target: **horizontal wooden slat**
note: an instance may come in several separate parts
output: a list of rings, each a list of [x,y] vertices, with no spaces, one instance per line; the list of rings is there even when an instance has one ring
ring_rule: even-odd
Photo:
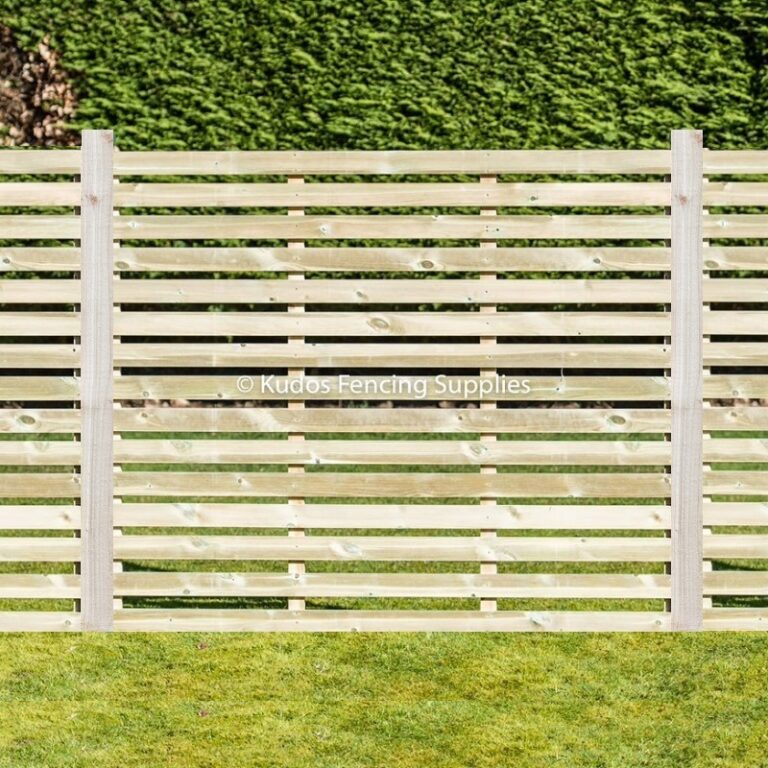
[[[0,216],[0,229],[5,239],[24,240],[74,240],[80,238],[80,219],[77,215],[53,214],[38,215],[30,214],[6,214]]]
[[[81,631],[81,617],[77,613],[61,611],[1,611],[0,616],[0,632],[28,632]],[[6,153],[0,151],[0,156]]]
[[[71,473],[21,473],[17,474],[3,473],[0,485],[0,498],[75,498],[80,496],[80,488],[79,477]]]
[[[704,173],[741,175],[768,174],[768,151],[762,150],[751,150],[742,149],[738,150],[709,150],[704,152]]]
[[[704,490],[709,494],[750,495],[768,495],[768,471],[740,471],[716,471],[706,472],[704,476]]]
[[[176,344],[123,342],[115,346],[115,363],[125,368],[142,367],[236,367],[244,365],[260,367],[329,367],[420,368],[435,367],[441,369],[496,367],[511,368],[608,368],[660,369],[670,362],[670,348],[657,344],[499,344],[491,348],[478,349],[478,344],[367,344],[363,343],[331,344],[309,343],[304,345],[267,343],[203,344],[191,342]],[[67,346],[49,352],[48,345],[0,345],[0,365],[19,368],[24,359],[34,359],[37,366],[64,367],[64,361],[78,360]],[[713,356],[719,360],[764,359],[763,347],[742,344],[741,358],[735,346],[723,348],[713,343]]]
[[[402,409],[307,408],[301,411],[290,411],[284,408],[230,408],[125,408],[115,412],[116,428],[121,431],[199,431],[287,433],[293,432],[374,433],[400,433],[429,431],[437,433],[501,433],[505,432],[536,433],[624,433],[669,432],[670,411],[653,409],[557,408],[550,409],[532,408],[500,409],[491,414],[475,409],[410,408]],[[79,416],[73,411],[4,411],[0,409],[0,431],[71,431]],[[768,431],[768,408],[756,406],[712,407],[705,409],[704,427],[708,430]]]
[[[763,596],[768,595],[768,572],[756,572],[752,571],[742,572],[726,570],[705,571],[704,578],[704,589],[706,595],[759,595]]]
[[[208,305],[224,303],[257,304],[345,304],[391,303],[400,304],[433,302],[460,304],[488,303],[503,304],[619,304],[668,303],[671,298],[669,281],[652,279],[618,280],[373,280],[341,279],[292,281],[286,280],[139,280],[125,279],[115,283],[115,301],[132,304],[167,303],[195,303]],[[0,280],[0,304],[78,303],[80,287],[78,280]],[[768,302],[768,279],[713,278],[705,282],[705,300],[711,302]]]
[[[768,462],[768,439],[721,439],[715,438],[704,441],[704,459],[711,462]]]
[[[128,240],[178,239],[185,240],[230,238],[324,240],[351,239],[579,239],[670,239],[670,219],[662,215],[531,215],[495,216],[493,220],[477,215],[384,215],[362,216],[346,215],[287,217],[283,215],[130,215],[115,220],[115,236]],[[716,219],[722,230],[727,226],[741,237],[752,236],[740,233],[766,227],[765,220],[757,216],[730,216]],[[21,217],[0,217],[0,227],[6,218],[10,236],[20,236],[37,217]],[[52,228],[49,237],[68,237],[68,229],[62,225],[59,229]],[[719,228],[720,238],[726,235]]]
[[[669,150],[447,150],[415,151],[411,150],[381,151],[241,151],[233,152],[167,151],[121,152],[115,159],[115,173],[119,175],[188,175],[328,175],[473,174],[477,175],[498,174],[568,173],[573,174],[669,174],[671,167],[671,154]]]
[[[617,245],[610,247],[502,247],[484,250],[477,247],[391,248],[327,247],[290,250],[284,247],[122,247],[115,252],[115,270],[122,271],[246,272],[252,271],[302,272],[306,271],[403,272],[434,273],[457,271],[483,272],[532,271],[597,272],[670,270],[670,251],[664,247],[627,247]],[[2,247],[0,251],[0,271],[23,270],[38,271],[78,270],[80,265],[78,247]],[[706,250],[705,270],[763,269],[768,258],[768,248],[756,246],[713,246]]]
[[[184,527],[287,528],[414,529],[496,529],[500,530],[547,529],[662,530],[670,527],[669,507],[664,505],[504,505],[385,504],[306,504],[301,505],[224,503],[128,503],[115,505],[115,525],[143,527]]]
[[[26,505],[0,504],[0,530],[72,530],[80,527],[80,507],[72,505]]]
[[[760,631],[768,628],[768,610],[757,608],[715,608],[704,610],[703,629],[713,631]]]
[[[718,431],[736,430],[745,431],[768,431],[768,407],[753,405],[737,405],[739,406],[721,407],[714,406],[704,409],[704,426],[705,430]]]
[[[248,206],[264,207],[415,206],[555,207],[560,206],[669,206],[671,202],[670,184],[662,182],[558,182],[536,183],[527,182],[486,185],[459,183],[341,184],[337,183],[305,184],[299,190],[280,184],[179,184],[121,184],[115,193],[115,205],[121,207],[194,207],[225,207]],[[768,199],[768,184],[761,182],[724,182],[710,181],[703,192],[704,206],[765,206]],[[58,184],[51,194],[41,185],[37,196],[27,191],[30,200],[63,199],[62,205],[75,204],[76,198],[64,194],[75,185]],[[13,199],[13,188],[30,185],[0,185],[0,198],[8,186],[8,196]]]
[[[327,464],[466,465],[614,465],[660,465],[669,463],[669,444],[661,441],[556,441],[506,440],[493,443],[426,440],[351,441],[333,440],[290,442],[283,440],[188,440],[116,440],[115,455],[117,461],[127,463],[212,464],[220,463],[287,464],[323,465]],[[80,462],[80,444],[68,441],[35,441],[0,441],[0,465],[30,466],[75,465]],[[719,439],[706,440],[703,457],[709,462],[768,462],[768,439]]]
[[[115,162],[115,172],[121,175],[237,175],[400,174],[529,174],[533,173],[604,174],[669,174],[671,167],[670,150],[590,150],[541,150],[335,151],[303,152],[289,151],[267,152],[166,152],[160,151],[120,152]],[[0,151],[0,174],[76,174],[80,168],[80,150],[24,150]],[[768,150],[709,150],[704,153],[704,171],[713,174],[768,174]]]
[[[530,391],[523,396],[519,394],[493,393],[493,399],[500,401],[525,400],[535,402],[562,401],[663,401],[669,399],[669,382],[668,378],[625,376],[566,377],[560,378],[535,376],[529,378]],[[253,379],[253,387],[244,392],[238,385],[237,376],[126,376],[115,379],[115,395],[117,399],[163,399],[186,398],[198,400],[284,400],[285,396],[277,393],[284,385],[284,377],[274,377],[274,393],[262,387],[258,376]],[[79,385],[75,377],[0,376],[0,399],[48,402],[78,399]],[[713,375],[705,378],[704,393],[706,398],[729,399],[768,398],[768,375]],[[369,390],[364,396],[339,392],[335,377],[309,377],[305,378],[307,390],[312,387],[313,394],[291,394],[294,400],[370,401],[394,399],[392,394],[382,392],[382,387],[377,383],[378,393]],[[426,397],[398,393],[397,400],[444,400],[446,392],[439,392],[433,380],[427,378]],[[467,377],[446,377],[445,387],[460,387]],[[324,381],[328,383],[329,391],[313,393],[315,387],[322,391]],[[388,377],[365,377],[361,381],[383,380]],[[401,376],[402,386],[408,388],[408,377]]]
[[[80,150],[42,150],[26,148],[12,150],[4,147],[0,154],[0,174],[79,174],[81,165]]]
[[[79,400],[79,381],[76,377],[36,376],[1,376],[0,381],[0,399],[14,401],[38,401],[43,402]]]
[[[548,464],[553,465],[668,465],[670,457],[669,444],[661,441],[622,442],[612,441],[500,441],[496,443],[423,440],[355,441],[330,440],[293,442],[281,440],[141,440],[115,440],[115,460],[122,463],[223,464],[304,464],[311,465],[340,464],[453,465],[478,466],[487,464],[506,465]],[[72,465],[80,463],[80,443],[57,441],[0,441],[0,465]],[[736,445],[726,454],[730,457],[740,455]],[[714,441],[719,442],[757,443],[761,441]],[[768,448],[762,444],[761,456],[765,457]],[[749,446],[753,452],[758,446]]]
[[[357,342],[337,344],[308,343],[304,345],[268,343],[122,343],[115,345],[114,363],[124,368],[147,367],[235,367],[247,365],[256,367],[395,368],[421,368],[434,367],[442,369],[495,367],[508,368],[534,367],[541,368],[660,369],[669,364],[670,348],[658,344],[524,344],[496,344],[493,348],[479,349],[477,345],[455,343],[369,344]],[[15,344],[0,344],[0,368],[25,368],[34,360],[34,368],[55,369],[79,367],[80,347],[70,344]],[[704,363],[711,366],[768,366],[768,343],[733,342],[711,342],[705,346]]]
[[[0,537],[0,562],[80,562],[80,539],[76,538],[32,537]]]
[[[73,182],[0,182],[0,207],[12,207],[16,208],[30,206],[44,207],[59,206],[79,206],[81,192],[79,183]]]
[[[304,240],[371,239],[528,239],[668,240],[670,236],[670,218],[663,215],[606,215],[594,214],[572,215],[523,215],[484,217],[477,215],[450,215],[428,216],[394,215],[354,216],[346,215],[293,217],[243,214],[239,215],[166,215],[124,216],[114,220],[115,237],[126,240],[271,239]],[[79,231],[78,216],[24,215],[0,215],[0,229],[8,239],[77,239]],[[756,214],[734,214],[706,216],[703,227],[704,236],[712,239],[768,237],[768,216]]]
[[[663,401],[669,398],[669,379],[660,377],[618,376],[522,377],[507,383],[515,392],[504,387],[484,399],[499,401]],[[286,377],[278,376],[263,383],[259,376],[244,380],[236,376],[134,376],[127,374],[116,379],[114,385],[116,399],[153,399],[184,398],[200,400],[254,400],[285,401]],[[462,400],[465,383],[477,384],[477,377],[447,376],[439,381],[435,378],[399,376],[397,393],[381,383],[392,381],[391,377],[357,377],[363,394],[350,392],[337,376],[305,376],[301,391],[291,392],[291,400],[330,401],[383,401]],[[712,377],[709,386],[712,397],[729,396],[732,384],[744,391],[768,389],[768,377]],[[422,393],[417,382],[426,382]],[[9,389],[14,380],[8,377]],[[4,384],[0,379],[0,394]]]
[[[598,538],[536,537],[499,537],[495,538],[415,536],[411,537],[361,536],[338,537],[316,536],[296,537],[282,536],[208,536],[136,535],[126,534],[115,538],[115,556],[120,559],[219,560],[398,561],[447,562],[453,561],[516,562],[538,561],[556,562],[662,562],[670,558],[670,542],[663,538],[603,537]],[[22,550],[21,545],[10,544],[24,539],[11,540],[0,543],[0,548]]]
[[[296,188],[285,184],[189,183],[137,183],[124,182],[115,191],[115,206],[120,207],[254,207],[274,208],[295,207],[307,208],[322,207],[493,207],[619,206],[668,206],[671,202],[670,184],[664,182],[502,183],[488,186],[475,183],[310,183]],[[755,190],[747,199],[760,198],[761,190]],[[0,199],[5,190],[0,184]]]
[[[314,247],[295,249],[276,247],[191,247],[175,248],[153,247],[122,247],[116,254],[116,269],[126,271],[232,271],[323,272],[331,271],[436,273],[456,271],[484,272],[495,271],[617,271],[668,270],[670,265],[670,249],[663,247],[626,247],[617,245],[610,247],[503,247],[492,249],[469,247]],[[29,263],[22,256],[13,259],[14,263]]]
[[[768,526],[768,502],[745,502],[709,502],[704,504],[704,524],[714,526]]]
[[[71,368],[79,368],[80,360],[80,347],[72,344],[43,344],[13,343],[11,344],[0,344],[0,369],[22,369],[35,370]]]
[[[410,408],[405,409],[307,408],[299,411],[282,408],[193,407],[135,408],[126,407],[115,411],[115,429],[128,432],[251,432],[278,433],[302,432],[365,433],[400,433],[430,431],[436,433],[500,433],[508,431],[526,433],[568,433],[577,432],[600,433],[637,433],[670,431],[669,411],[649,409],[561,408],[546,409],[536,408],[502,409],[492,414],[475,409]],[[77,432],[80,426],[80,412],[72,409],[28,409],[0,408],[0,433],[17,433],[34,435]],[[709,409],[712,428],[731,429],[735,427],[756,429],[761,427],[759,412],[763,411],[763,428],[768,429],[768,409],[714,409]]]
[[[354,611],[322,610],[290,611],[286,610],[126,609],[115,611],[115,629],[128,632],[173,631],[221,631],[348,632],[403,631],[466,632],[555,631],[559,632],[618,631],[662,631],[670,629],[670,615],[661,612],[625,611],[520,612],[516,611],[483,612],[477,611]]]
[[[6,337],[47,337],[78,336],[81,331],[81,325],[79,313],[72,311],[66,312],[47,312],[27,311],[13,312],[9,311],[0,313],[2,324],[0,335]]]
[[[668,597],[670,592],[668,575],[580,574],[502,574],[486,575],[464,574],[309,574],[296,575],[272,573],[175,573],[125,572],[115,575],[115,593],[120,596],[158,596],[197,597],[201,596],[296,597],[359,597],[442,598],[510,597],[523,598],[602,598],[647,599]],[[0,576],[0,596],[8,590]]]
[[[28,246],[26,247],[0,247],[0,274],[4,272],[27,271],[41,271],[43,272],[80,270],[80,249],[75,247],[53,246],[46,247]]]
[[[525,207],[580,206],[668,206],[671,201],[670,185],[664,182],[502,183],[489,188],[475,183],[323,183],[307,184],[298,189],[279,183],[253,184],[217,183],[137,183],[123,182],[114,192],[115,207],[250,207],[272,208],[295,207],[439,207],[518,206]],[[80,201],[80,184],[73,182],[0,182],[0,206],[77,206]],[[738,200],[765,199],[764,186],[757,189],[742,192]]]
[[[491,315],[472,312],[308,312],[297,314],[274,312],[144,312],[124,311],[115,316],[115,333],[121,336],[255,336],[376,337],[387,338],[405,336],[451,337],[492,335],[497,336],[659,336],[668,335],[670,328],[669,314],[661,312],[498,312]],[[62,335],[62,326],[77,331],[77,318],[65,313],[9,313],[3,313],[4,327],[0,332],[10,335]],[[757,316],[739,324],[739,328],[748,326],[753,334],[760,332],[768,320],[768,313],[755,313]]]
[[[80,432],[80,411],[70,407],[66,408],[50,409],[29,409],[10,407],[0,408],[0,433],[15,434],[42,435],[50,433],[54,434]]]
[[[709,559],[729,558],[746,559],[754,558],[763,559],[768,559],[768,535],[756,534],[712,534],[704,537],[704,555]]]
[[[513,473],[496,475],[404,473],[308,473],[300,476],[275,473],[224,472],[160,472],[136,471],[117,473],[115,477],[116,492],[124,496],[149,496],[180,497],[192,496],[251,497],[284,497],[371,498],[404,497],[414,498],[503,497],[529,498],[544,497],[571,497],[620,498],[665,497],[669,495],[669,477],[658,473],[563,474]]]
[[[418,441],[351,441],[329,440],[318,441],[216,440],[119,440],[115,446],[116,461],[131,463],[199,463],[334,464],[458,465],[477,466],[489,464],[506,466],[535,464],[544,465],[661,465],[670,463],[669,444],[661,441],[619,442],[615,441],[521,441],[471,442],[422,440]],[[24,443],[22,449],[2,449],[9,444],[0,442],[0,462],[25,461],[20,455],[27,452],[34,462],[55,450],[56,443]],[[70,449],[60,450],[62,460],[76,456],[77,452]],[[768,450],[768,442],[763,447],[763,456]]]
[[[711,341],[704,346],[704,364],[710,366],[735,366],[756,367],[768,365],[768,342],[747,342],[743,341],[733,342],[719,342]],[[768,330],[767,326],[762,326],[762,328],[756,327],[754,332]]]
[[[710,180],[704,185],[703,194],[703,202],[705,206],[768,206],[768,185],[764,182],[716,181]]]
[[[115,557],[122,560],[308,560],[325,561],[516,562],[661,562],[669,560],[671,543],[665,538],[611,537],[582,538],[564,537],[499,537],[492,539],[473,537],[401,536],[349,536],[339,537],[317,536],[296,537],[282,536],[206,536],[125,534],[114,539]],[[78,562],[80,557],[79,539],[27,537],[0,538],[0,562]],[[761,545],[751,542],[713,545],[707,553],[726,552],[754,552]],[[766,537],[707,537],[749,540]]]
[[[314,433],[322,432],[345,433],[401,433],[430,431],[436,433],[501,433],[507,431],[526,433],[546,432],[553,433],[588,432],[593,433],[635,433],[668,431],[670,424],[669,412],[665,410],[641,409],[498,409],[493,414],[477,409],[409,408],[405,409],[306,408],[300,411],[280,408],[125,408],[115,412],[116,429],[123,431],[199,431],[287,433],[295,432]],[[47,413],[25,412],[10,418],[14,424],[26,416],[44,429],[47,423]],[[765,417],[768,423],[768,408]]]
[[[670,320],[668,312],[559,312],[555,311],[523,312],[510,311],[485,314],[469,312],[313,312],[291,315],[278,312],[155,312],[125,311],[115,316],[115,334],[122,336],[252,336],[257,337],[282,336],[405,337],[409,336],[450,337],[491,335],[498,336],[576,336],[630,337],[670,335]],[[3,312],[3,326],[0,331],[3,336],[36,337],[78,335],[81,328],[78,312],[27,312]],[[705,333],[715,335],[767,335],[768,311],[713,311],[705,315]]]
[[[0,599],[80,599],[80,576],[73,574],[0,574]]]

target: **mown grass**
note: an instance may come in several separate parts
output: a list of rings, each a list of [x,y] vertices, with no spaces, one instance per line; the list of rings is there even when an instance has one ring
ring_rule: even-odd
[[[415,635],[184,635],[3,636],[0,658],[0,767],[25,768],[166,766],[170,768],[236,766],[349,768],[360,766],[521,766],[614,767],[765,766],[768,697],[764,683],[768,668],[768,637],[752,635]]]

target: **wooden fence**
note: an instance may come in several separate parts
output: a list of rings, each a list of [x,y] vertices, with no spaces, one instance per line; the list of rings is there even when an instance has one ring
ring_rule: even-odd
[[[768,151],[704,151],[698,131],[674,131],[670,150],[608,151],[270,152],[114,152],[110,131],[84,132],[82,150],[0,151],[0,329],[0,466],[0,630],[639,630],[762,629],[768,621],[768,230],[768,181]]]

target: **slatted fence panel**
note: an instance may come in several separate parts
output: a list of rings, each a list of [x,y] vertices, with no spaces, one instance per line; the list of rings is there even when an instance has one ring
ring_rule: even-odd
[[[671,598],[670,378],[671,152],[665,151],[436,152],[120,152],[115,154],[114,225],[114,317],[114,465],[114,557],[124,568],[114,576],[116,630],[664,630],[673,627],[664,603]],[[79,597],[80,336],[79,151],[2,151],[0,155],[1,397],[0,629],[79,629]],[[704,577],[705,628],[761,628],[768,578],[761,526],[768,524],[764,439],[768,430],[765,355],[768,285],[765,248],[768,154],[705,151],[705,300],[706,446],[705,557],[715,565]],[[463,391],[496,372],[510,385],[481,398]]]
[[[668,401],[669,267],[669,153],[515,153],[119,154],[116,235],[121,238],[117,364],[121,366],[117,487],[123,503],[115,510],[124,533],[114,544],[125,569],[115,584],[126,605],[114,621],[122,629],[320,629],[663,629],[670,625],[663,608],[671,587],[663,565],[670,559],[667,456]],[[484,409],[478,397],[441,391],[446,375],[452,385],[475,384],[489,370],[526,383],[489,399],[497,409]],[[295,381],[297,372],[323,389],[293,393],[270,391]],[[356,394],[344,386],[354,379],[377,388]],[[396,393],[384,386],[394,382],[412,387]]]
[[[704,627],[712,629],[763,629],[768,622],[768,439],[768,291],[763,290],[768,268],[768,229],[765,225],[768,202],[768,179],[768,156],[763,152],[733,152],[713,151],[705,154],[705,171],[710,181],[705,185],[705,203],[709,209],[704,230],[710,244],[705,250],[705,265],[712,279],[730,280],[741,288],[729,297],[714,297],[705,318],[706,347],[705,390],[711,380],[728,377],[739,382],[728,393],[709,391],[705,416],[704,458],[706,467],[704,521],[712,533],[704,537],[704,557],[713,564],[704,574],[704,591],[713,606],[705,610]],[[729,227],[728,221],[745,223]]]
[[[2,401],[0,447],[0,630],[79,630],[82,620],[77,609],[81,597],[80,556],[80,419],[79,404],[80,278],[79,246],[80,152],[4,151],[0,153],[0,219],[0,291],[0,386]],[[67,231],[52,232],[44,223],[68,222]],[[34,287],[43,280],[50,289],[37,295]]]

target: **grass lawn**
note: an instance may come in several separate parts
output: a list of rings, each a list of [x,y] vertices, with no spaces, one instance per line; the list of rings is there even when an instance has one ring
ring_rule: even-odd
[[[414,635],[188,635],[120,636],[6,635],[0,641],[0,767],[128,766],[507,766],[766,766],[768,639],[765,635]]]

